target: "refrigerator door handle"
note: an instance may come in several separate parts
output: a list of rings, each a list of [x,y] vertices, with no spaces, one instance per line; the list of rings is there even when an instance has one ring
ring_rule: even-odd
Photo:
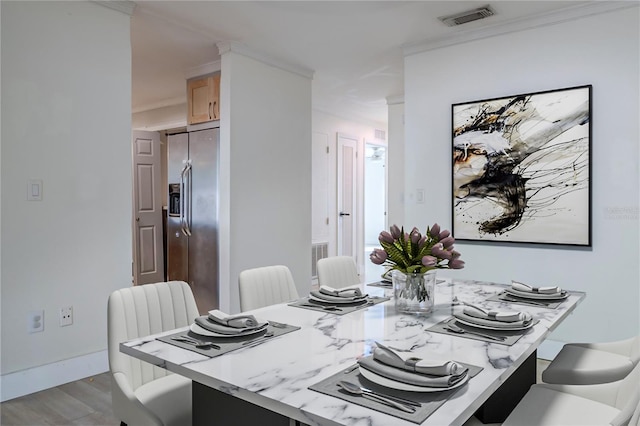
[[[185,175],[187,178],[187,189],[185,195],[187,195],[186,204],[187,208],[185,211],[185,225],[184,229],[187,236],[191,236],[192,212],[192,202],[191,198],[192,192],[192,169],[191,160],[188,160]]]
[[[186,199],[187,195],[185,181],[185,174],[189,165],[186,162],[181,171],[180,176],[180,215],[179,217],[181,230],[184,235],[188,237],[188,235],[185,229],[185,217]]]

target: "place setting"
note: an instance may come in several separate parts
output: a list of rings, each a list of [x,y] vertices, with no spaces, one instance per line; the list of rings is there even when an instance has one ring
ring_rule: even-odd
[[[425,359],[417,357],[411,351],[398,351],[377,342],[371,355],[359,359],[357,363],[309,387],[309,389],[391,415],[415,423],[421,423],[441,406],[459,389],[463,388],[468,381],[482,371],[482,367],[436,357]]]
[[[358,285],[338,289],[325,285],[321,285],[318,290],[311,290],[309,296],[288,304],[289,306],[331,313],[338,315],[342,315],[380,303],[390,300],[388,297],[374,296],[363,294]]]
[[[501,292],[485,299],[489,301],[506,302],[530,306],[542,307],[552,309],[556,309],[570,295],[567,291],[557,286],[550,286],[538,287],[512,280],[511,286],[506,288]]]
[[[500,311],[487,309],[454,299],[454,303],[463,305],[462,309],[457,309],[452,316],[430,327],[428,331],[451,335],[510,346],[517,342],[532,327],[540,321],[534,319],[530,313],[522,311]]]
[[[278,336],[300,329],[300,327],[277,322],[258,319],[252,315],[241,314],[237,315],[230,315],[218,310],[212,310],[206,315],[197,317],[188,330],[156,338],[158,340],[211,357],[215,357],[237,349],[256,346],[266,342]]]

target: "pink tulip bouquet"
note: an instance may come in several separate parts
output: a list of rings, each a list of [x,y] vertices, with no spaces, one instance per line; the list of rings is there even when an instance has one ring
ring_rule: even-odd
[[[463,269],[465,262],[460,259],[460,253],[453,249],[455,241],[448,230],[441,230],[437,222],[422,235],[417,228],[413,228],[410,233],[406,233],[404,229],[394,225],[390,227],[390,232],[382,231],[379,236],[379,241],[383,249],[374,249],[370,256],[370,260],[375,264],[387,266],[388,271],[398,270],[406,274],[423,273],[435,269]]]

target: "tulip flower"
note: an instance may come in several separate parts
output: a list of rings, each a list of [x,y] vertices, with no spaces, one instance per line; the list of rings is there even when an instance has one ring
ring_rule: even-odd
[[[450,260],[448,263],[449,268],[454,269],[463,269],[465,264],[465,262],[457,258]]]
[[[411,241],[413,244],[417,244],[420,240],[422,236],[418,230],[416,229],[418,228],[414,228],[411,232],[410,237]]]
[[[451,248],[455,242],[454,238],[449,236],[440,241],[441,244],[447,249]]]
[[[391,244],[394,242],[394,238],[393,237],[390,233],[386,231],[382,231],[379,236],[379,241],[384,242]]]
[[[395,240],[401,236],[401,231],[399,227],[395,224],[390,227],[391,236],[392,235]]]
[[[456,259],[460,257],[461,255],[460,253],[454,250],[452,250],[450,251],[452,258],[452,259]]]
[[[427,255],[422,258],[422,264],[425,266],[429,267],[434,266],[436,265],[438,260],[436,257]]]
[[[374,249],[370,255],[370,259],[372,263],[380,265],[384,263],[387,259],[388,256],[385,250],[377,249],[378,248]]]
[[[436,222],[431,228],[429,232],[429,234],[433,237],[435,237],[439,235],[440,231],[440,227]]]
[[[452,253],[446,250],[445,250],[442,244],[438,243],[439,244],[434,245],[431,250],[431,254],[441,259],[446,259],[448,260],[452,258],[451,254]]]
[[[427,236],[425,235],[426,236],[422,236],[418,242],[418,248],[421,249],[423,248],[427,240]]]
[[[446,238],[450,236],[450,232],[448,230],[444,230],[440,232],[438,236],[438,240],[441,240]]]

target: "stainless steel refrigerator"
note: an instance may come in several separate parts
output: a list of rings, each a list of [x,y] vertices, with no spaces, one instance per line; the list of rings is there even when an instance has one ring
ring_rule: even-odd
[[[218,177],[219,127],[203,130],[168,135],[167,142],[168,166],[167,170],[168,184],[167,247],[167,279],[172,280],[182,280],[189,283],[193,292],[201,315],[219,307],[218,276]]]

